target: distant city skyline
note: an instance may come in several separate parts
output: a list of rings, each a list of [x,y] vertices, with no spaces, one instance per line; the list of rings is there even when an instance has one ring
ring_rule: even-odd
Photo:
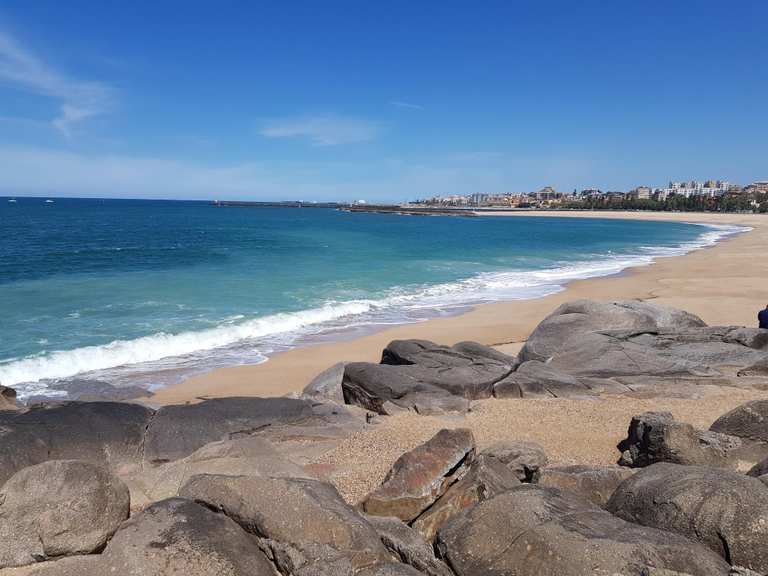
[[[477,191],[534,191],[548,184],[561,191],[594,187],[628,191],[640,185],[660,186],[687,175],[696,179],[709,175],[744,185],[767,178],[768,122],[764,101],[768,88],[768,48],[762,28],[768,16],[768,4],[759,1],[621,4],[592,1],[581,3],[440,2],[368,4],[344,2],[282,4],[278,3],[103,2],[6,0],[0,7],[0,195],[194,199],[400,202],[435,195],[470,194]]]

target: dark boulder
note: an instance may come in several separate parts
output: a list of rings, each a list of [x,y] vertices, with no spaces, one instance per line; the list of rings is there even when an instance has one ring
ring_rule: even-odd
[[[741,405],[718,418],[710,427],[711,431],[730,435],[754,442],[768,442],[768,400],[755,400]]]
[[[572,492],[601,507],[605,506],[618,485],[633,474],[634,470],[613,466],[572,465],[568,466],[551,467],[544,469],[538,483],[543,486],[549,486]]]
[[[730,563],[763,573],[768,572],[768,491],[763,483],[756,479],[735,472],[704,467],[659,463],[639,471],[619,486],[606,507],[609,511],[628,521],[673,532],[704,544]]]
[[[159,501],[124,523],[107,546],[101,558],[104,573],[125,576],[165,576],[172,575],[195,576],[225,575],[232,576],[275,576],[274,568],[259,547],[256,538],[246,532],[234,521],[222,514],[218,514],[189,500],[178,498]]]
[[[466,412],[469,408],[469,400],[462,395],[458,396],[447,390],[432,383],[439,374],[435,371],[412,365],[392,365],[361,363],[350,363],[345,368],[342,387],[345,402],[359,406],[377,413],[387,415],[398,409],[414,410],[424,414],[446,412]]]
[[[372,515],[397,517],[407,523],[411,522],[448,490],[451,485],[462,478],[475,456],[475,444],[471,431],[467,429],[459,429],[453,430],[443,429],[427,442],[404,454],[396,461],[381,485],[368,495],[362,503],[362,507],[365,512]]]
[[[548,463],[548,458],[542,446],[536,442],[528,441],[507,441],[494,444],[480,452],[485,457],[498,460],[514,473],[518,480],[525,483],[534,483],[538,481],[542,470]]]
[[[740,377],[768,377],[768,357],[764,357],[738,371],[737,375]]]
[[[479,455],[470,465],[466,474],[449,488],[443,495],[412,522],[412,526],[427,540],[431,542],[441,527],[462,511],[490,498],[519,485],[520,481],[515,473],[500,460],[484,455]]]
[[[597,332],[618,331],[625,335],[649,332],[656,332],[661,329],[676,329],[705,326],[704,322],[696,316],[683,311],[637,301],[620,301],[609,303],[586,300],[578,300],[563,304],[540,323],[531,335],[520,353],[521,361],[536,360],[545,361],[573,346],[585,335]]]
[[[523,485],[479,504],[455,518],[439,532],[436,544],[439,552],[458,576],[514,575],[519,576],[583,576],[589,574],[616,574],[639,575],[649,567],[672,570],[696,576],[728,575],[729,567],[719,556],[702,546],[677,535],[627,522],[577,496],[556,489],[530,485]]]
[[[308,398],[335,402],[340,404],[344,404],[344,399],[342,387],[342,383],[346,362],[339,362],[320,373],[303,389],[302,396]]]
[[[451,570],[441,561],[436,558],[433,547],[416,531],[395,517],[366,516],[366,520],[370,523],[377,532],[383,543],[397,560],[413,567],[423,574],[430,576],[453,576]]]
[[[541,397],[572,398],[579,398],[593,395],[589,388],[573,376],[542,362],[534,360],[522,363],[517,370],[502,380],[496,383],[493,388],[493,395],[498,398],[518,398]]]
[[[84,379],[73,379],[63,382],[50,385],[48,389],[52,391],[65,392],[67,400],[86,402],[111,401],[124,401],[139,398],[147,398],[154,395],[148,390],[138,386],[114,386],[104,381]],[[38,395],[27,398],[27,404],[30,405],[56,399],[59,395],[54,396]]]
[[[0,568],[30,564],[48,558],[94,553],[100,550],[128,516],[130,505],[128,489],[122,482],[105,469],[86,462],[67,460],[53,460],[23,469],[12,476],[5,484],[0,492],[0,541],[4,542],[0,549]]]
[[[677,422],[669,412],[647,412],[633,417],[629,425],[627,437],[617,445],[621,455],[619,465],[634,467],[643,467],[658,462],[668,462],[680,464],[726,467],[730,466],[730,454],[740,449],[742,443],[739,438],[715,432],[698,430],[689,424]]]
[[[381,364],[385,365],[417,367],[421,370],[406,370],[406,373],[412,374],[421,381],[443,389],[452,394],[470,399],[487,398],[491,396],[493,384],[511,373],[516,367],[518,363],[517,359],[476,343],[463,342],[452,348],[423,340],[395,340],[384,349]]]
[[[267,478],[202,475],[193,477],[181,490],[181,496],[194,500],[229,517],[257,538],[262,548],[284,574],[318,574],[350,575],[361,569],[375,564],[389,561],[390,557],[375,530],[365,519],[345,502],[332,485],[314,480],[281,478]]]
[[[296,423],[313,418],[311,401],[285,398],[230,397],[206,400],[197,404],[164,406],[158,410],[148,427],[146,434],[144,458],[149,463],[161,463],[183,458],[204,445],[214,441],[227,440],[254,434],[272,426]]]
[[[142,459],[144,433],[155,411],[135,404],[111,402],[66,402],[64,403],[38,405],[25,412],[0,412],[0,485],[20,469],[49,460],[62,459],[80,460],[109,467],[117,471],[129,467],[139,465]]]

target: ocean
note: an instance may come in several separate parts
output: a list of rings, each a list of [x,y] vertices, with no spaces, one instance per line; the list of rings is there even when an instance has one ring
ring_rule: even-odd
[[[3,197],[0,208],[0,384],[16,388],[20,397],[66,394],[50,386],[72,378],[97,379],[117,385],[136,384],[153,389],[217,367],[266,361],[271,354],[318,340],[349,338],[387,325],[419,322],[436,316],[456,314],[476,304],[491,301],[533,298],[557,292],[570,280],[618,273],[628,267],[651,263],[655,257],[681,254],[706,246],[740,230],[736,227],[601,219],[409,216],[356,213],[316,208],[251,208],[219,207],[203,202],[72,199],[19,198],[14,203]]]

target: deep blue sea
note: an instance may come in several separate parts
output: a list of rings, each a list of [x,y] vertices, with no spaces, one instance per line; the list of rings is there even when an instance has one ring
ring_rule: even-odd
[[[476,303],[508,299],[532,298],[559,291],[568,280],[616,273],[629,266],[650,263],[655,256],[679,254],[711,244],[737,229],[684,224],[595,219],[409,216],[350,213],[330,209],[217,207],[200,202],[105,200],[18,198],[16,202],[1,198],[0,213],[0,384],[16,387],[22,397],[44,391],[51,382],[76,376],[158,387],[215,367],[263,361],[272,353],[318,339],[342,338],[380,326],[420,321],[437,315],[454,314]]]

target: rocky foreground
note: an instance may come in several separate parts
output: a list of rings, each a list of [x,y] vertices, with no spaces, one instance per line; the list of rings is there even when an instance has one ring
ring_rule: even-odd
[[[616,448],[616,466],[554,466],[540,445],[523,441],[503,442],[480,449],[470,429],[446,429],[398,458],[382,482],[358,502],[345,502],[316,458],[360,431],[375,430],[388,416],[406,411],[423,415],[445,414],[460,419],[479,400],[565,398],[592,400],[605,396],[706,398],[713,390],[768,390],[768,331],[738,327],[710,327],[690,313],[633,301],[606,303],[579,301],[563,305],[538,326],[516,358],[471,341],[448,347],[425,341],[395,341],[385,348],[380,364],[354,363],[337,365],[317,377],[298,398],[225,398],[153,410],[140,404],[113,402],[58,402],[16,407],[13,390],[3,389],[0,397],[0,568],[14,574],[59,575],[288,575],[573,576],[586,574],[680,576],[768,574],[768,400],[751,401],[721,416],[708,430],[698,429],[663,412],[642,412],[627,422],[627,435]]]

